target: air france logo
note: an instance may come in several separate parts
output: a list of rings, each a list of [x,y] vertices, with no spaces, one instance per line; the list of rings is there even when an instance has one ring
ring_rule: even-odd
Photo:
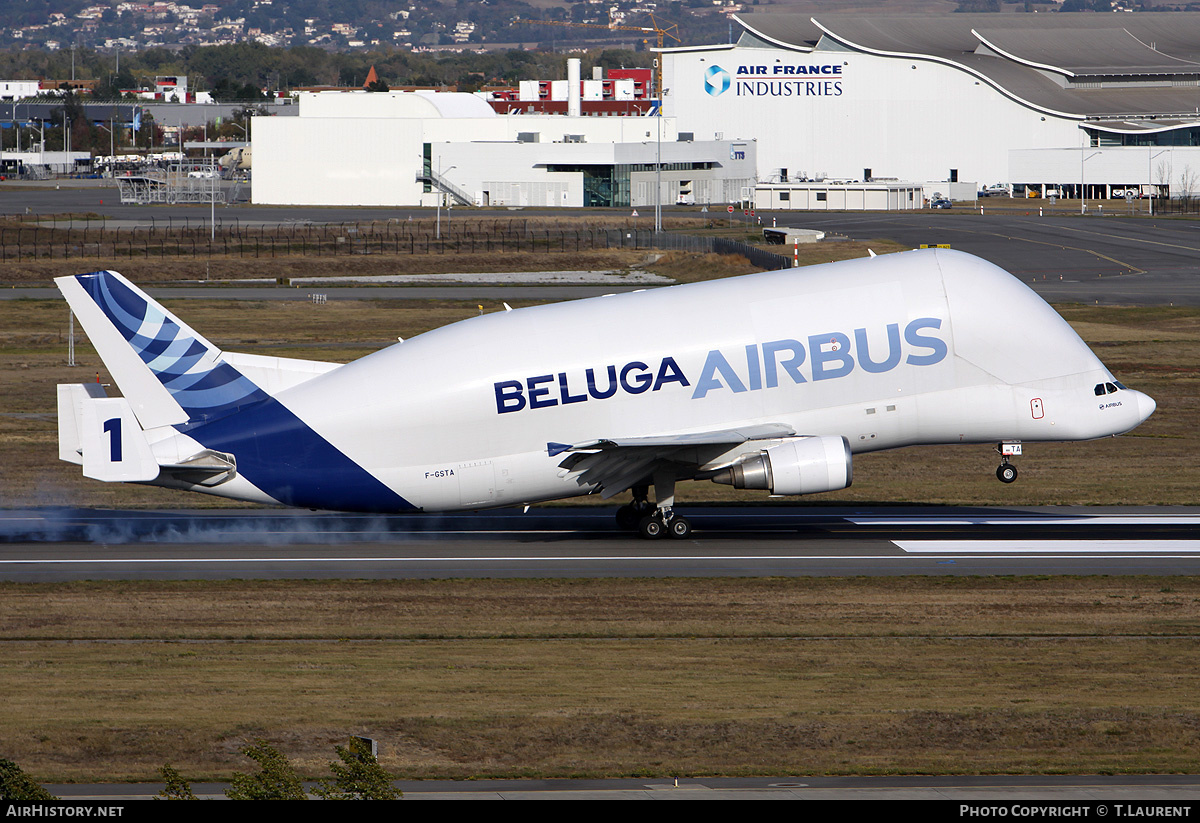
[[[837,97],[843,95],[844,64],[837,63],[821,64],[788,64],[776,63],[771,65],[738,65],[734,74],[733,90],[736,97]],[[719,93],[708,87],[708,93],[714,96]],[[728,82],[720,91],[725,91],[731,86]],[[707,71],[713,73],[714,66]],[[709,82],[706,75],[706,88]]]
[[[708,94],[715,97],[721,95],[730,88],[731,82],[731,78],[728,72],[713,64],[705,71],[704,78],[705,89]]]

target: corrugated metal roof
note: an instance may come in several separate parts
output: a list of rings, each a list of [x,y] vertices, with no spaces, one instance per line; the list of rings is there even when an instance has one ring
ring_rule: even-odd
[[[1086,117],[1200,114],[1200,86],[1179,84],[1200,78],[1200,13],[1170,12],[1122,14],[968,14],[936,15],[762,14],[738,15],[738,22],[752,34],[781,46],[809,50],[825,35],[847,47],[868,52],[949,62],[974,73],[1016,99],[1051,112]],[[1098,84],[1105,81],[1134,83],[1125,87],[1076,87],[1083,82]]]
[[[974,30],[984,43],[995,46],[1003,52],[1023,61],[1057,67],[1076,75],[1098,74],[1115,75],[1171,74],[1181,72],[1200,72],[1200,63],[1166,54],[1150,46],[1125,28],[1069,30],[1052,29],[1032,30],[982,27]]]

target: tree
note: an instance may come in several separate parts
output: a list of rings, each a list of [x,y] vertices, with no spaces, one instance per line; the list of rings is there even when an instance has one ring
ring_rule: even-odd
[[[348,747],[335,746],[335,750],[342,763],[331,762],[330,767],[336,778],[332,781],[321,781],[315,792],[322,800],[394,800],[402,798],[402,792],[392,785],[393,777],[380,766],[367,741],[360,738],[352,738]]]
[[[191,790],[190,783],[183,778],[179,771],[168,764],[164,764],[159,771],[165,782],[164,789],[157,795],[155,799],[174,800],[194,800],[198,799]]]
[[[1182,207],[1185,212],[1189,210],[1196,195],[1197,183],[1200,176],[1193,170],[1189,164],[1185,166],[1179,177],[1179,196]]]
[[[22,771],[18,765],[7,759],[0,759],[0,800],[17,803],[40,802],[53,802],[59,800]]]
[[[257,774],[249,775],[238,773],[234,775],[225,796],[232,800],[306,800],[307,796],[301,782],[287,759],[266,741],[260,740],[241,749],[241,753],[259,764],[260,770]]]
[[[1166,159],[1160,160],[1156,168],[1156,177],[1158,186],[1158,190],[1155,196],[1164,197],[1170,197],[1170,185],[1173,174],[1173,163],[1169,155]]]

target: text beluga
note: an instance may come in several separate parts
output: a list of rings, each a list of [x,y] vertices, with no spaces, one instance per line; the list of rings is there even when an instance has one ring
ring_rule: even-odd
[[[738,350],[714,349],[708,352],[695,380],[690,378],[673,355],[590,368],[576,368],[493,383],[497,414],[570,405],[583,402],[607,400],[620,394],[637,395],[667,390],[690,390],[690,399],[700,401],[719,392],[737,393],[774,389],[785,383],[800,384],[843,378],[857,370],[873,374],[887,373],[901,365],[930,366],[942,362],[948,354],[948,345],[940,335],[943,323],[940,318],[927,317],[914,319],[903,327],[894,322],[869,335],[866,328],[809,335],[806,340],[784,339],[749,344]]]

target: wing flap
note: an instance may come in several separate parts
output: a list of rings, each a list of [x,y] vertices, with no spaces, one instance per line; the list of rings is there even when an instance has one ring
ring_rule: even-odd
[[[563,451],[586,451],[600,449],[648,447],[682,448],[691,446],[736,444],[753,440],[768,439],[795,436],[795,429],[784,424],[758,424],[737,428],[711,431],[624,438],[605,438],[572,445],[562,448],[564,444],[548,444],[548,449],[557,449],[556,453]]]
[[[606,500],[636,485],[649,484],[656,468],[667,465],[675,466],[685,472],[699,468],[701,461],[698,455],[708,447],[731,448],[750,441],[795,437],[795,430],[786,424],[752,424],[731,429],[623,438],[602,438],[574,444],[547,443],[547,453],[552,456],[566,453],[566,457],[560,462],[561,476],[572,479],[581,486],[594,486]]]

